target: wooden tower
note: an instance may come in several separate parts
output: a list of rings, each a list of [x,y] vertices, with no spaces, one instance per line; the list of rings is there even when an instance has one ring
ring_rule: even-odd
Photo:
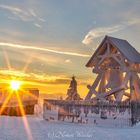
[[[134,48],[125,40],[115,38],[107,36],[105,36],[105,37],[95,52],[86,65],[88,67],[94,68],[93,69],[93,74],[94,72],[97,76],[93,84],[88,86],[89,90],[89,91],[85,99],[90,101],[93,100],[108,100],[120,102],[127,99],[127,100],[134,101],[140,101],[140,80],[139,76],[140,70],[140,56],[139,52],[137,52],[135,48]]]

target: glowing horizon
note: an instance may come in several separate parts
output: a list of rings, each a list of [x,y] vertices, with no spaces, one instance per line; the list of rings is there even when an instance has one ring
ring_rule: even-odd
[[[6,88],[8,84],[8,79],[21,79],[23,82],[23,88],[30,87],[39,89],[41,93],[52,94],[55,96],[66,95],[72,75],[75,75],[78,83],[78,91],[81,96],[87,95],[88,90],[86,86],[94,81],[94,76],[91,69],[87,69],[85,66],[89,59],[95,51],[103,38],[106,35],[128,40],[136,50],[140,51],[139,45],[140,43],[139,37],[140,19],[140,3],[139,1],[123,0],[124,1],[118,0],[114,1],[110,0],[100,0],[93,2],[93,0],[86,1],[76,0],[78,1],[73,0],[67,1],[62,0],[61,4],[56,0],[29,1],[25,0],[16,0],[12,1],[8,0],[6,1],[2,0],[0,3],[0,15],[1,19],[0,26],[0,73],[1,82],[0,88]],[[100,9],[101,5],[104,5],[101,11]]]

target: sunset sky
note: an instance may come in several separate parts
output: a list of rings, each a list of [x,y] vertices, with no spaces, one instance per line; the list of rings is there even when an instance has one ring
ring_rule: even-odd
[[[94,77],[92,73],[92,69],[86,68],[85,65],[99,44],[106,34],[115,37],[126,39],[140,52],[140,0],[0,0],[0,67],[1,87],[5,87],[8,79],[17,78],[23,80],[25,87],[34,87],[39,88],[41,93],[48,93],[58,95],[66,93],[71,76],[75,75],[78,81],[79,86],[78,91],[82,96],[86,95],[88,91],[86,87],[87,84],[92,84]]]

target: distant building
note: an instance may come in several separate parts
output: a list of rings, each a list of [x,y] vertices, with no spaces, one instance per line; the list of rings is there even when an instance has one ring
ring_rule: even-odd
[[[0,114],[3,115],[11,115],[18,116],[22,115],[20,109],[20,101],[22,104],[23,109],[24,107],[25,114],[33,114],[34,112],[34,108],[35,104],[37,104],[38,103],[39,91],[37,88],[27,88],[20,90],[16,91],[12,91],[7,89],[0,89]]]

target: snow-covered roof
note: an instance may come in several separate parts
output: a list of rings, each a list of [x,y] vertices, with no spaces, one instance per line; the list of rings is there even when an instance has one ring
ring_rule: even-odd
[[[140,53],[130,44],[129,43],[127,40],[120,39],[108,36],[105,36],[105,37],[102,42],[99,46],[98,48],[93,55],[86,65],[88,67],[92,67],[93,65],[93,60],[97,53],[101,47],[105,47],[103,45],[105,41],[108,41],[120,51],[127,60],[133,63],[140,63]]]

